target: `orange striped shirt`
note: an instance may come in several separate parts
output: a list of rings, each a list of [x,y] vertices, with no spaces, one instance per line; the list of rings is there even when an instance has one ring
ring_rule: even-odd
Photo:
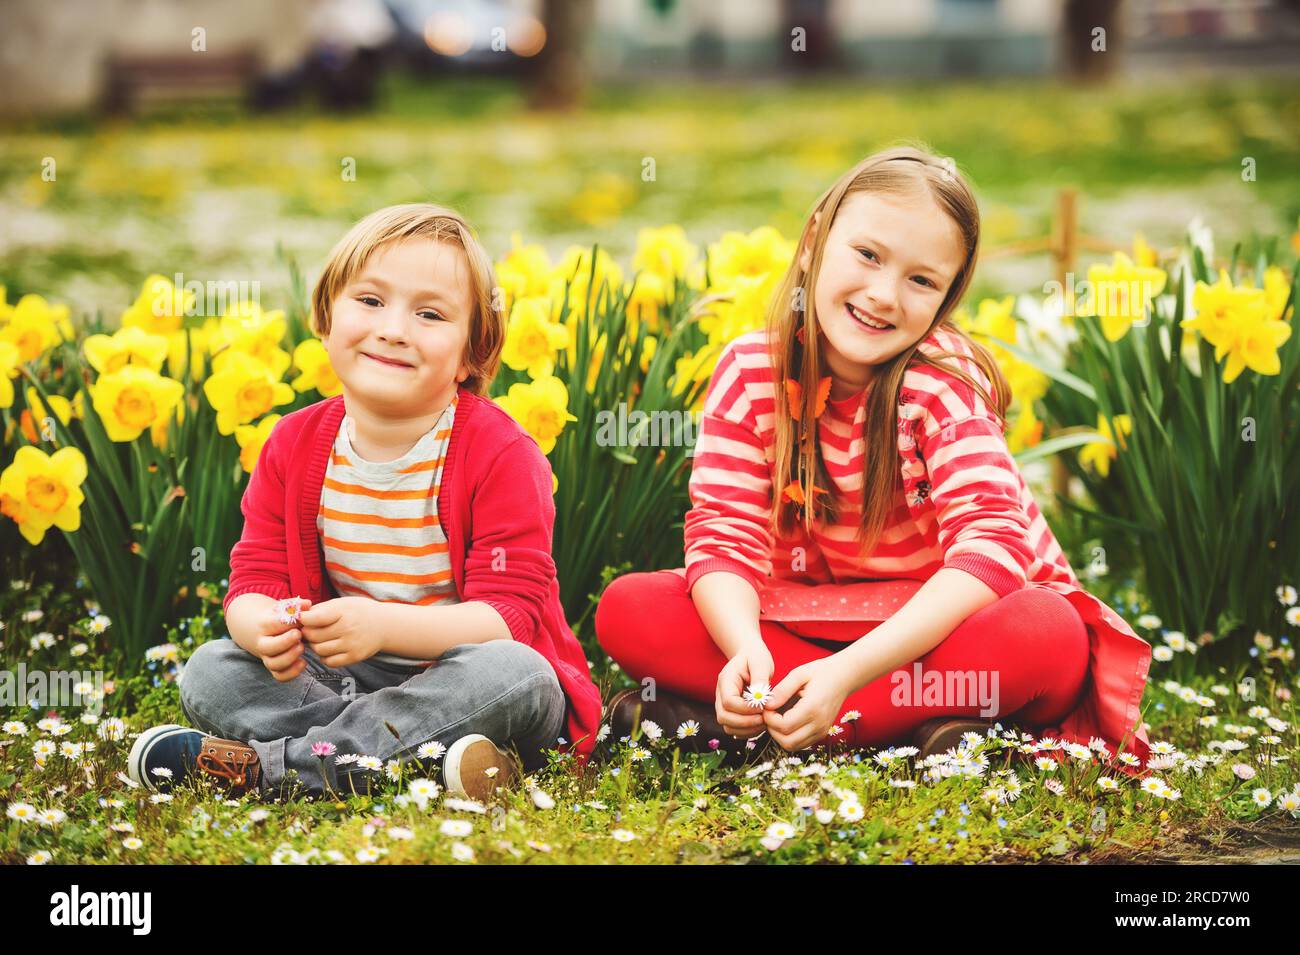
[[[457,402],[455,398],[430,430],[401,457],[384,463],[366,460],[354,451],[355,424],[350,416],[343,417],[327,464],[317,521],[328,576],[337,594],[363,596],[379,601],[421,605],[459,603],[453,580],[448,545],[438,514],[438,495]],[[409,665],[433,662],[379,652],[372,659]]]

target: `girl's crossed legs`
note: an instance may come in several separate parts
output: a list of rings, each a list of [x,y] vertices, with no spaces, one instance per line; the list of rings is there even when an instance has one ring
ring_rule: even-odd
[[[1045,588],[1030,586],[1011,593],[970,616],[920,660],[888,673],[847,696],[841,712],[858,711],[860,718],[842,725],[845,732],[836,742],[859,746],[905,745],[919,725],[934,717],[985,716],[1013,720],[1025,728],[1050,725],[1072,710],[1084,687],[1089,663],[1089,638],[1084,624],[1065,597]],[[594,622],[601,647],[636,681],[651,677],[662,690],[712,704],[718,675],[727,660],[714,643],[687,592],[683,575],[671,570],[623,575],[610,584],[600,599]],[[836,650],[800,636],[780,624],[762,621],[759,629],[774,661],[773,687],[794,667],[832,655]],[[820,625],[822,630],[843,628],[844,637],[869,630],[871,624]]]

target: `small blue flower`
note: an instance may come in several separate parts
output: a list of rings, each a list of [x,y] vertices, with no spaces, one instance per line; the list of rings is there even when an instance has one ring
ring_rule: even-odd
[[[615,767],[610,769],[610,776],[618,776],[621,772],[621,768]]]
[[[930,836],[927,841],[932,844],[937,843],[938,839],[938,838],[934,836]]]
[[[936,808],[934,812],[934,817],[940,817],[946,814],[944,808]]]
[[[1008,824],[1006,820],[1003,817],[999,816],[996,821],[1000,828],[1006,828]]]
[[[957,834],[960,838],[965,839],[969,836],[967,830],[959,829],[957,832]]]

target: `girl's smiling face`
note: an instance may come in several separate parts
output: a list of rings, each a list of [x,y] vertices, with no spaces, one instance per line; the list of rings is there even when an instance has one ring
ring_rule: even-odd
[[[917,197],[897,197],[858,192],[843,200],[827,234],[821,264],[815,282],[814,305],[817,324],[824,339],[824,350],[833,381],[832,397],[842,398],[867,387],[876,366],[899,354],[926,335],[967,255],[958,225],[927,192]],[[805,273],[810,269],[811,247],[802,248],[799,262]]]
[[[465,359],[473,307],[468,266],[463,250],[452,244],[419,237],[392,242],[375,250],[333,302],[329,332],[325,341],[328,355],[351,404],[356,397],[372,410],[393,417],[416,417],[451,403],[457,386],[471,374]]]

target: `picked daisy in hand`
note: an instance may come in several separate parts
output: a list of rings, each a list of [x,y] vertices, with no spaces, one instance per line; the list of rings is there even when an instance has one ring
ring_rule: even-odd
[[[274,608],[279,622],[287,624],[298,624],[304,598],[295,596],[283,599],[277,602]]]
[[[766,683],[752,684],[747,687],[742,696],[745,702],[752,708],[757,709],[765,708],[771,695],[771,687]]]

